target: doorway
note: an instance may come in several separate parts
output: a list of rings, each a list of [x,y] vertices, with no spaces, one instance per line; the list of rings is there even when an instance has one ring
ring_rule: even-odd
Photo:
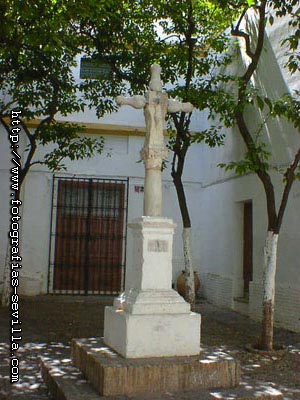
[[[252,201],[244,202],[243,219],[243,280],[244,284],[243,289],[243,298],[249,298],[249,285],[253,278],[253,206]]]

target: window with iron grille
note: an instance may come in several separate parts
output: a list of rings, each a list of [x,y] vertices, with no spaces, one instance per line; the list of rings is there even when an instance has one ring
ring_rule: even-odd
[[[91,294],[118,294],[123,288],[125,265],[126,225],[128,194],[127,196],[128,180],[84,178],[70,178],[54,177],[50,255],[49,278],[49,292],[56,293]]]

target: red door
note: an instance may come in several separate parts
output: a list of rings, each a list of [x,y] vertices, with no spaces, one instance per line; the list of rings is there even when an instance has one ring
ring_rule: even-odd
[[[124,206],[125,184],[99,181],[91,180],[60,180],[58,184],[58,199],[57,206],[55,252],[54,271],[54,283],[53,287],[55,291],[94,292],[115,293],[121,291],[124,229]]]

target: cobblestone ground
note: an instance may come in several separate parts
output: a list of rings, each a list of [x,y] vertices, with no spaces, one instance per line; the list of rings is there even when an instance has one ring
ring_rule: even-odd
[[[96,297],[62,296],[41,296],[33,298],[22,298],[20,304],[20,319],[22,323],[22,339],[20,348],[17,355],[20,361],[20,379],[18,383],[11,386],[9,382],[9,360],[8,356],[9,330],[9,310],[0,306],[0,399],[27,400],[45,400],[49,399],[39,371],[39,357],[51,355],[62,360],[70,358],[70,340],[75,337],[94,337],[101,336],[103,331],[103,314],[104,306],[111,304],[112,298]],[[208,345],[217,347],[230,353],[242,363],[242,385],[254,385],[262,390],[267,387],[271,390],[280,391],[285,399],[300,399],[300,335],[284,330],[275,330],[275,341],[287,346],[285,351],[278,351],[271,354],[250,352],[244,346],[256,342],[259,332],[259,324],[239,314],[229,310],[216,307],[206,302],[200,302],[197,306],[197,310],[202,316],[202,342]],[[198,393],[181,392],[176,394],[169,393],[163,396],[156,396],[155,399],[202,399]]]

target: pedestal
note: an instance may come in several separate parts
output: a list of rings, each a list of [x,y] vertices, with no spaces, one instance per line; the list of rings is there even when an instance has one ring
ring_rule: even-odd
[[[113,307],[106,307],[104,323],[104,342],[114,350],[126,358],[165,357],[198,355],[200,350],[200,315],[190,311],[190,305],[175,291],[171,288],[172,278],[172,245],[175,226],[172,220],[160,217],[142,217],[129,224],[133,235],[133,252],[132,263],[127,268],[125,287],[125,292],[114,301]]]

